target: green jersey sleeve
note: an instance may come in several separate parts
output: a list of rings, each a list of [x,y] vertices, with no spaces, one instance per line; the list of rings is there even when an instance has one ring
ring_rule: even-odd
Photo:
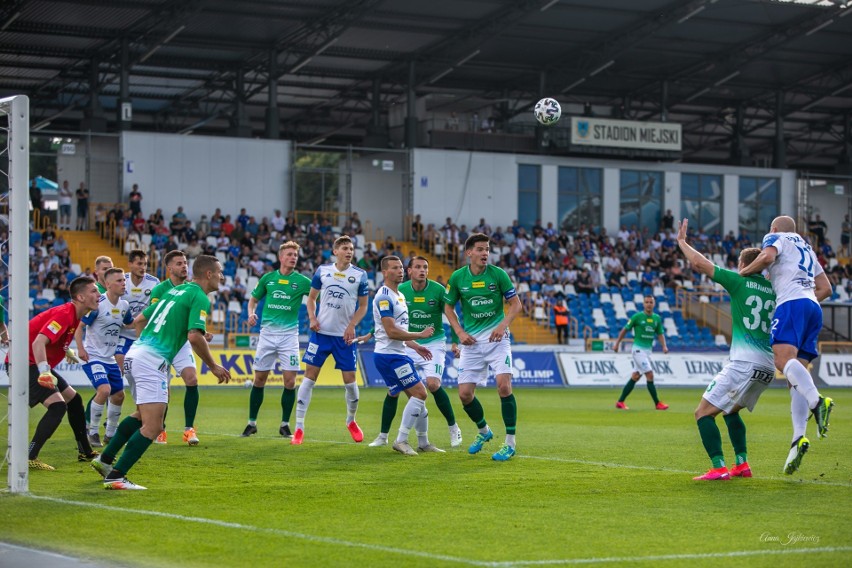
[[[260,300],[266,296],[267,282],[271,279],[271,275],[275,273],[271,272],[263,275],[260,279],[251,293],[251,296],[257,300]]]
[[[458,270],[449,277],[443,300],[446,305],[455,306],[459,299],[458,282],[457,276]]]
[[[738,273],[722,268],[718,266],[714,266],[714,272],[712,278],[712,280],[718,283],[727,290],[729,294],[735,294],[740,288],[744,280]]]
[[[195,329],[199,330],[206,334],[206,322],[208,313],[210,309],[210,302],[208,297],[199,289],[193,296],[190,306],[187,327],[187,331]]]

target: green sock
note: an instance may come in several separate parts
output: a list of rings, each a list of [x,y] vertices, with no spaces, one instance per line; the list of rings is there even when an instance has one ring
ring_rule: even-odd
[[[451,426],[456,423],[454,412],[449,397],[443,387],[440,387],[434,392],[432,394],[438,408],[447,421],[448,426]]]
[[[147,449],[154,441],[142,435],[140,430],[137,430],[130,438],[122,455],[116,463],[114,469],[118,470],[126,475],[130,469],[141,457]]]
[[[720,431],[713,416],[705,416],[696,421],[702,441],[706,451],[712,462],[713,468],[719,468],[725,466],[722,449],[722,443]]]
[[[255,422],[257,418],[259,410],[263,402],[264,396],[264,387],[259,387],[253,386],[250,392],[249,409],[249,421]]]
[[[481,429],[486,427],[487,423],[484,417],[484,410],[481,404],[475,396],[474,396],[469,405],[463,405],[463,408],[473,422]]]
[[[122,420],[118,426],[115,434],[104,449],[101,456],[101,461],[106,464],[111,464],[114,460],[117,454],[134,433],[138,431],[142,425],[142,421],[132,416],[128,416]]]
[[[398,403],[398,397],[392,397],[388,394],[387,394],[383,404],[380,433],[384,434],[388,434],[393,420],[397,411]]]
[[[656,388],[653,382],[654,381],[647,381],[647,389],[653,400],[655,404],[659,403],[659,399],[657,393]]]
[[[739,413],[732,413],[734,414],[725,415],[724,419],[728,429],[729,435],[736,457],[736,462],[738,465],[747,461],[746,432],[746,427]]]
[[[624,402],[629,395],[633,390],[635,388],[636,382],[631,379],[625,384],[620,397],[618,400],[620,402]]]
[[[197,386],[187,386],[184,402],[185,420],[185,426],[188,428],[194,426],[195,417],[196,415],[199,402],[199,392]]]
[[[507,435],[514,435],[516,431],[517,407],[515,398],[513,394],[511,394],[506,397],[501,397],[501,407],[502,415],[506,430]]]
[[[283,390],[281,398],[282,414],[282,422],[289,422],[296,398],[296,392],[295,388],[289,389],[285,387]]]

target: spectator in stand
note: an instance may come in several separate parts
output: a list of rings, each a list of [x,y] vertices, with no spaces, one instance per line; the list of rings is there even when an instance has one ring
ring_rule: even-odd
[[[823,255],[827,259],[836,258],[836,255],[831,244],[831,239],[825,238],[822,245],[820,249]]]
[[[106,224],[107,217],[107,213],[103,205],[98,204],[94,216],[95,225],[95,229],[98,233],[102,233]]]
[[[133,184],[132,189],[129,195],[129,208],[134,218],[137,214],[141,215],[141,202],[143,198],[141,192],[139,191],[138,184]]]
[[[819,248],[824,244],[825,238],[828,228],[826,223],[821,218],[819,214],[817,214],[814,219],[808,221],[808,229],[816,238],[816,243]]]
[[[484,218],[480,218],[479,224],[474,227],[473,232],[478,233],[482,233],[487,235],[491,235],[491,226],[486,222]]]
[[[242,304],[245,300],[246,288],[240,277],[237,275],[234,279],[234,282],[231,288],[230,299],[235,300]]]
[[[841,227],[841,256],[848,256],[852,255],[852,222],[848,213],[846,214]]]
[[[198,240],[198,234],[194,228],[191,220],[186,219],[184,225],[184,231],[182,237],[182,241],[186,243],[190,242],[192,240]]]
[[[42,241],[42,245],[46,248],[49,253],[52,249],[56,238],[56,233],[53,226],[48,223],[45,229],[42,233],[41,237]]]
[[[283,231],[285,239],[290,240],[298,239],[296,238],[301,235],[301,230],[299,226],[296,222],[294,217],[288,215]]]
[[[556,298],[555,304],[552,307],[557,335],[557,344],[568,344],[568,327],[570,312],[568,308],[565,304],[564,297],[560,295]]]
[[[86,188],[83,182],[80,182],[79,188],[75,191],[77,202],[77,230],[88,230],[89,205],[89,192]]]
[[[265,264],[260,258],[259,253],[253,253],[249,262],[249,269],[252,275],[259,278],[264,274],[265,270]]]
[[[286,219],[282,215],[280,210],[276,209],[274,212],[274,216],[271,220],[271,225],[273,230],[279,234],[283,232],[286,225]]]
[[[187,218],[182,206],[179,206],[176,213],[172,217],[169,227],[172,234],[176,235],[179,239],[182,238],[185,231]]]
[[[200,220],[196,226],[196,230],[199,239],[204,239],[211,234],[211,226],[206,215],[203,214]]]
[[[71,207],[73,195],[70,189],[68,181],[64,180],[59,190],[58,200],[59,204],[59,215],[58,220],[59,228],[69,230],[71,229]]]
[[[43,217],[43,201],[41,188],[39,188],[35,178],[31,181],[31,185],[29,189],[29,196],[32,209],[34,222],[37,218],[40,221]]]
[[[240,208],[240,214],[236,217],[236,222],[243,226],[241,227],[246,227],[248,223],[250,217],[246,212],[246,208]]]
[[[231,233],[233,232],[235,227],[231,220],[230,214],[225,216],[221,224],[220,232],[226,236],[226,237],[230,237]]]
[[[189,243],[183,250],[188,259],[193,259],[197,257],[203,253],[203,248],[199,243],[197,239],[192,239]]]
[[[147,227],[147,223],[143,216],[141,212],[137,212],[132,221],[132,229],[140,234],[146,231]]]
[[[351,227],[353,232],[353,236],[359,234],[361,234],[363,230],[361,221],[357,212],[353,212],[349,220],[349,224]]]
[[[177,235],[172,234],[168,238],[167,242],[163,248],[165,255],[173,251],[180,250],[180,248]]]
[[[672,213],[671,209],[667,209],[665,215],[663,215],[661,220],[660,229],[668,235],[674,232],[674,217]]]
[[[596,292],[591,280],[591,276],[588,268],[584,267],[578,276],[575,284],[575,288],[578,293],[587,294],[591,294]]]
[[[411,224],[411,239],[413,242],[417,242],[423,234],[423,225],[420,214],[416,214]],[[425,242],[425,235],[424,240]]]
[[[254,216],[250,216],[248,222],[245,226],[245,230],[247,234],[251,235],[253,238],[257,236],[259,229],[260,225],[256,221]]]

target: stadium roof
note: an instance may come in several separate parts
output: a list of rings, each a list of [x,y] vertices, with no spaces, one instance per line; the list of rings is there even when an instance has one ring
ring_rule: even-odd
[[[852,11],[847,1],[709,0],[166,0],[6,0],[0,7],[0,95],[24,93],[31,97],[33,128],[76,130],[86,127],[85,115],[106,117],[108,130],[115,131],[123,70],[133,110],[133,129],[170,132],[264,136],[270,83],[276,84],[279,136],[303,142],[362,144],[372,121],[402,116],[412,66],[421,120],[451,112],[497,114],[502,122],[530,122],[532,105],[543,93],[559,99],[567,113],[679,122],[684,127],[684,162],[727,163],[737,148],[742,152],[738,163],[770,164],[776,147],[776,121],[782,121],[786,166],[827,172],[850,162],[852,95]],[[371,106],[375,87],[379,93],[380,115]],[[100,95],[91,101],[92,84]]]

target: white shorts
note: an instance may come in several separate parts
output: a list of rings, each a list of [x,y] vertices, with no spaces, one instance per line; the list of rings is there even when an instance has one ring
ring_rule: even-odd
[[[505,374],[513,375],[511,344],[507,337],[498,342],[478,342],[473,345],[462,345],[459,369],[458,384],[473,383],[479,386],[486,386],[488,371],[489,366],[496,375]]]
[[[762,393],[771,383],[775,375],[775,369],[756,365],[752,363],[743,361],[731,361],[716,375],[703,394],[703,398],[716,407],[728,414],[737,405],[752,411]]]
[[[191,345],[188,340],[181,348],[176,355],[172,363],[175,373],[179,376],[183,370],[190,367],[196,370],[196,364]]]
[[[125,354],[124,367],[124,372],[131,386],[132,394],[136,404],[159,403],[168,403],[169,396],[168,387],[169,383],[168,362],[163,358],[144,348],[135,345]]]
[[[284,371],[300,371],[300,363],[299,340],[298,335],[294,333],[288,333],[268,332],[261,330],[258,340],[254,364],[254,371],[270,371],[275,368],[276,358],[280,363],[280,368]]]
[[[653,371],[653,369],[650,357],[650,351],[645,349],[633,348],[631,353],[632,357],[632,362],[633,372],[637,372],[641,374],[645,374]]]
[[[406,347],[406,355],[411,358],[419,375],[423,378],[434,377],[440,380],[443,376],[445,368],[446,356],[446,345],[443,341],[422,345],[431,351],[432,356],[431,360],[427,360],[422,357],[414,350]]]

